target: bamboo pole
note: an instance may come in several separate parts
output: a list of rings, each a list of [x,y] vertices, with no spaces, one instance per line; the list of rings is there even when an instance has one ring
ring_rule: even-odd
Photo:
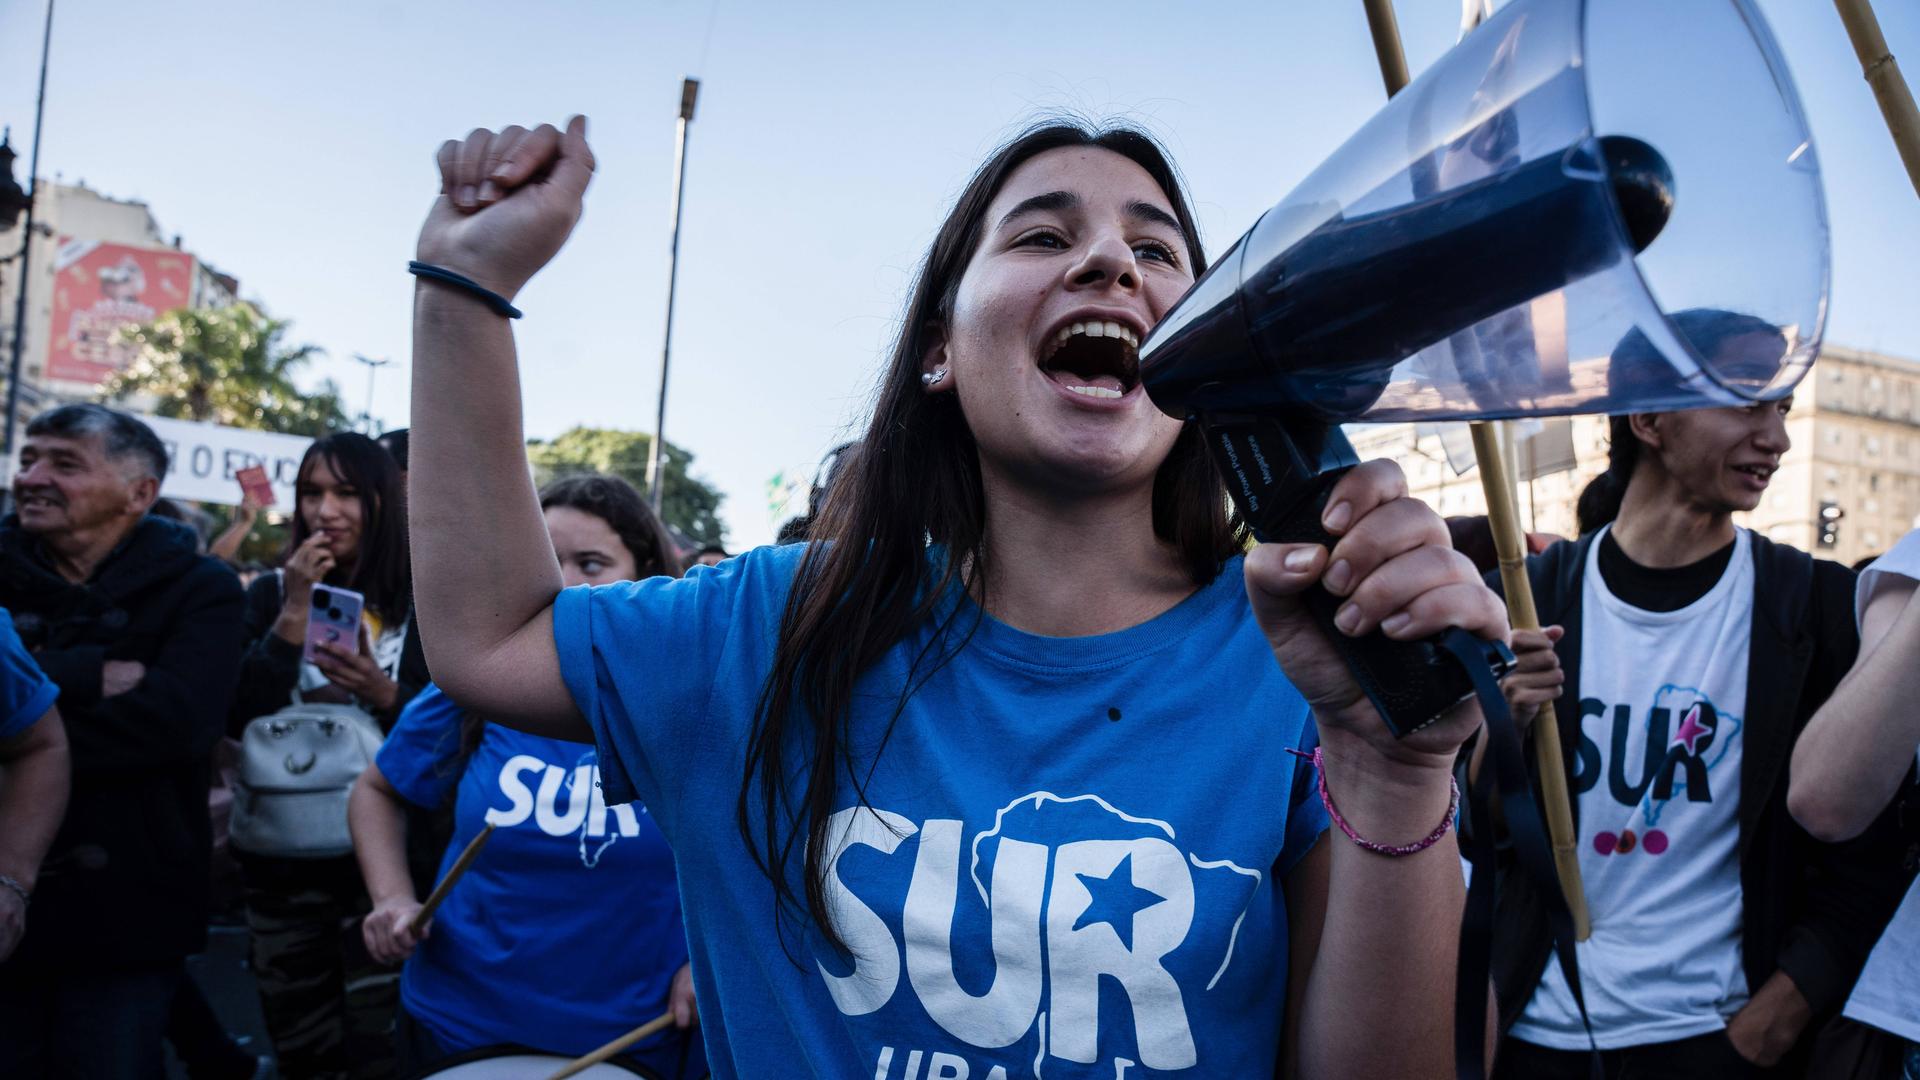
[[[670,1011],[575,1060],[549,1076],[546,1080],[564,1080],[611,1058],[635,1043],[665,1028],[674,1021]]]
[[[1515,629],[1539,630],[1539,620],[1525,566],[1525,543],[1519,525],[1513,487],[1496,424],[1477,421],[1471,428],[1511,623]],[[1542,707],[1532,726],[1541,796],[1555,867],[1572,916],[1576,940],[1586,940],[1591,934],[1590,914],[1584,893],[1561,741],[1553,708]]]
[[[1471,429],[1511,623],[1515,629],[1539,629],[1538,618],[1524,564],[1525,547],[1515,505],[1514,493],[1496,423],[1474,422]],[[1543,803],[1557,873],[1573,920],[1576,939],[1585,941],[1592,931],[1580,873],[1561,744],[1552,709],[1546,709],[1532,727]],[[1363,0],[1388,97],[1397,94],[1410,80],[1391,0]]]
[[[1405,57],[1392,0],[1364,0],[1367,17],[1376,55],[1388,96],[1393,97],[1412,80]]]
[[[1920,194],[1920,112],[1883,35],[1869,0],[1834,0],[1862,67],[1864,78],[1871,88],[1916,192]]]
[[[417,937],[456,883],[477,857],[481,849],[494,831],[495,825],[489,822],[469,843],[443,878],[435,887],[420,909],[409,922],[409,930]]]

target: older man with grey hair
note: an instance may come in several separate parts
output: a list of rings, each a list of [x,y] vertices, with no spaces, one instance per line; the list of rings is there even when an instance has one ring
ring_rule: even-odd
[[[31,896],[24,938],[0,970],[0,1076],[160,1077],[162,1032],[186,956],[204,947],[210,850],[206,797],[210,752],[221,733],[242,650],[242,592],[234,575],[196,551],[196,536],[184,526],[149,515],[167,467],[166,447],[139,419],[98,406],[68,405],[46,412],[28,424],[13,482],[15,513],[0,522],[0,599],[41,669],[58,685],[73,769],[70,804]]]

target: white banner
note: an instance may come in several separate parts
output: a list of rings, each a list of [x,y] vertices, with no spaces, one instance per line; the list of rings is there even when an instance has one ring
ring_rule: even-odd
[[[160,492],[166,497],[235,506],[241,502],[241,488],[235,474],[241,469],[256,465],[264,466],[275,493],[275,508],[286,513],[294,509],[297,468],[312,438],[150,416],[140,416],[166,445],[171,464]]]

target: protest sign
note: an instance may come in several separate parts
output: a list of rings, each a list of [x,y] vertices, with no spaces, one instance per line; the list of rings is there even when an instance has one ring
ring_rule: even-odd
[[[294,488],[299,464],[312,438],[150,416],[142,417],[166,446],[171,464],[160,494],[167,497],[227,505],[239,505],[241,494],[239,471],[256,465],[264,469],[274,491],[276,505],[287,509],[295,505]]]

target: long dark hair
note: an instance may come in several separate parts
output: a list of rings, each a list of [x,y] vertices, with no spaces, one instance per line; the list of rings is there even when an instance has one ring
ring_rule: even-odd
[[[1134,129],[1052,122],[1031,128],[996,151],[972,176],[940,228],[915,280],[898,335],[878,384],[873,416],[858,444],[840,463],[783,613],[771,669],[758,704],[738,800],[738,827],[756,863],[776,889],[776,921],[800,903],[788,874],[797,846],[803,846],[804,908],[832,947],[845,949],[829,917],[824,876],[837,785],[843,776],[865,807],[865,778],[873,764],[856,762],[849,746],[850,705],[856,679],[933,614],[942,597],[964,579],[985,608],[985,506],[976,443],[954,396],[925,394],[919,375],[933,332],[950,325],[960,279],[981,239],[986,210],[1012,172],[1034,156],[1057,148],[1096,147],[1119,154],[1147,170],[1173,206],[1196,276],[1206,268],[1199,237],[1177,173],[1154,139]],[[1156,536],[1172,547],[1197,586],[1210,582],[1245,539],[1193,423],[1188,422],[1155,475],[1151,519]],[[880,742],[877,759],[910,695],[959,650],[951,613],[914,658]],[[929,559],[929,540],[940,559]]]
[[[329,582],[363,593],[369,605],[389,619],[398,618],[411,607],[411,574],[404,495],[398,466],[390,454],[369,438],[356,432],[339,432],[320,438],[309,446],[295,475],[304,483],[315,460],[324,459],[333,473],[356,491],[361,507],[360,547],[351,573],[336,581],[337,568]],[[290,556],[313,532],[295,503],[286,555]]]
[[[566,476],[551,481],[541,491],[539,497],[542,510],[557,506],[569,507],[595,516],[605,521],[634,558],[637,578],[660,576],[680,577],[684,569],[677,547],[668,531],[633,485],[624,479],[604,474],[585,473]]]
[[[1789,344],[1777,326],[1755,316],[1718,309],[1700,308],[1680,311],[1671,317],[1679,336],[1685,337],[1697,352],[1719,362],[1721,378],[1756,386],[1768,384]],[[1629,414],[1610,417],[1608,467],[1582,490],[1575,507],[1578,533],[1585,535],[1617,519],[1629,485],[1641,460],[1641,440],[1633,431]],[[1629,380],[1635,371],[1666,367],[1667,361],[1637,326],[1624,337],[1611,356],[1610,367]],[[1766,338],[1768,343],[1747,355],[1721,356],[1723,346],[1741,336]]]
[[[1638,464],[1640,441],[1631,429],[1631,416],[1619,415],[1609,418],[1608,466],[1584,487],[1576,502],[1576,521],[1579,534],[1584,536],[1615,520],[1620,512],[1628,484]]]

